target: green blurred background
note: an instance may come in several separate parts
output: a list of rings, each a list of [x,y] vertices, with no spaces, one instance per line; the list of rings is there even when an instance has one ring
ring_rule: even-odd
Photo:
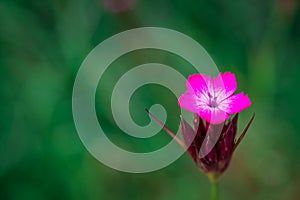
[[[222,0],[201,1],[181,0],[152,1],[142,0],[93,0],[89,1],[79,0],[70,1],[48,0],[43,1],[31,0],[0,0],[0,75],[1,101],[0,130],[0,199],[126,199],[193,200],[210,198],[210,186],[206,176],[199,172],[187,154],[169,166],[158,171],[144,174],[130,174],[116,171],[105,166],[91,156],[80,141],[73,122],[71,104],[72,89],[77,71],[86,55],[99,43],[109,37],[122,31],[138,27],[151,26],[170,28],[188,35],[202,44],[212,57],[221,71],[232,71],[237,75],[239,89],[248,93],[253,103],[252,107],[241,114],[239,127],[241,131],[254,111],[257,116],[245,139],[241,144],[228,170],[221,181],[221,199],[296,200],[300,198],[300,130],[299,123],[300,33],[300,15],[298,0],[261,1],[257,0],[228,1]],[[193,72],[188,69],[192,67],[183,59],[173,54],[157,50],[141,50],[124,55],[115,61],[100,80],[96,98],[97,112],[100,123],[111,140],[119,146],[132,151],[145,152],[157,149],[169,142],[171,138],[162,131],[152,138],[143,140],[130,137],[120,131],[114,122],[110,109],[110,96],[115,83],[121,75],[136,65],[151,62],[156,62],[170,65],[187,76]],[[137,124],[144,125],[150,121],[143,109],[155,103],[163,104],[168,112],[167,124],[174,132],[178,128],[179,110],[176,99],[171,92],[158,85],[146,85],[135,92],[130,105],[131,115]]]

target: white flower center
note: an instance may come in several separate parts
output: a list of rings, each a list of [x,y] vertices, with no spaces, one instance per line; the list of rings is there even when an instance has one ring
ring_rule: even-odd
[[[217,98],[218,97],[213,97],[209,98],[208,106],[212,108],[214,108],[218,107]]]

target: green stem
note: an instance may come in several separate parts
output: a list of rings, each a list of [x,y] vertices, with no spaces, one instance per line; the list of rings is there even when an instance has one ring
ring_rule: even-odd
[[[219,198],[219,189],[218,182],[211,182],[211,190],[212,200],[218,200]]]

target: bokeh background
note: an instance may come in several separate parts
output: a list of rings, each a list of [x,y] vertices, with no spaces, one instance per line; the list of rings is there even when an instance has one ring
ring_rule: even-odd
[[[188,35],[202,44],[212,57],[221,71],[232,71],[237,75],[239,89],[248,93],[253,103],[252,107],[242,113],[239,126],[241,130],[255,111],[255,121],[237,151],[229,169],[220,182],[222,199],[291,200],[299,200],[300,176],[299,80],[300,76],[300,16],[298,0],[237,1],[213,0],[209,1],[173,0],[160,1],[134,0],[77,0],[71,1],[47,0],[43,1],[31,0],[0,0],[0,86],[1,90],[0,139],[0,199],[124,199],[193,200],[210,198],[210,186],[206,176],[199,172],[187,154],[169,166],[158,171],[144,174],[130,174],[116,171],[105,166],[92,157],[87,151],[78,137],[72,117],[71,101],[73,83],[78,69],[86,55],[98,44],[107,38],[122,31],[138,27],[151,26],[170,28]],[[99,122],[105,130],[108,137],[116,144],[125,149],[138,152],[154,151],[170,141],[169,136],[162,131],[152,138],[143,140],[130,137],[119,130],[113,119],[110,108],[110,98],[113,87],[119,77],[134,66],[145,63],[156,62],[170,65],[187,76],[192,73],[188,62],[173,54],[162,51],[149,49],[129,53],[116,60],[101,79],[96,96],[96,106]],[[179,111],[176,99],[168,89],[157,85],[147,85],[136,91],[130,104],[131,115],[138,125],[146,125],[150,120],[143,109],[157,103],[164,105],[168,113],[167,125],[174,131],[178,129]]]

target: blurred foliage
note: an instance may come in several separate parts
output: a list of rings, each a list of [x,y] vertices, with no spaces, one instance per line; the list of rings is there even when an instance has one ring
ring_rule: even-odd
[[[170,28],[189,35],[203,45],[213,58],[221,71],[233,71],[237,76],[240,89],[248,93],[254,105],[241,115],[240,128],[244,126],[252,113],[256,113],[255,121],[238,150],[228,171],[221,181],[221,199],[254,199],[258,200],[273,199],[299,199],[300,173],[300,140],[299,113],[300,109],[298,88],[300,73],[300,15],[298,0],[238,1],[213,0],[209,1],[175,0],[158,1],[134,0],[72,1],[0,0],[0,75],[1,101],[0,170],[0,199],[160,199],[208,199],[210,190],[207,178],[199,172],[189,157],[185,155],[171,165],[159,171],[143,174],[129,174],[116,171],[101,164],[89,154],[79,139],[72,119],[71,100],[73,82],[81,63],[87,54],[100,42],[113,35],[128,29],[145,26],[154,26]],[[188,67],[188,63],[172,54],[156,50],[135,51],[120,58],[113,63],[118,70],[108,70],[100,81],[96,97],[98,118],[111,140],[120,146],[133,151],[142,152],[157,149],[171,140],[163,131],[148,140],[133,139],[121,132],[116,126],[108,106],[113,86],[122,74],[134,66],[154,61],[172,66],[186,75],[193,72],[183,70],[182,66]],[[139,89],[132,98],[130,109],[133,119],[140,125],[146,124],[150,121],[143,108],[148,107],[155,103],[160,103],[165,106],[168,113],[167,125],[177,130],[179,111],[176,98],[167,89],[157,85],[148,85]]]

